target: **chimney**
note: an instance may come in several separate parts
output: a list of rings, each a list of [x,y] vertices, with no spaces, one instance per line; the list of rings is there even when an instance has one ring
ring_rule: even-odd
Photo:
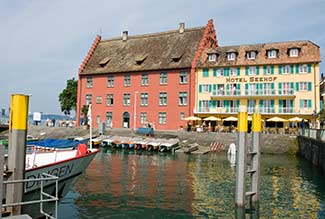
[[[123,31],[122,40],[125,41],[127,40],[128,36],[128,31]]]
[[[181,22],[183,23],[179,23],[179,33],[184,33],[185,29],[185,23]]]

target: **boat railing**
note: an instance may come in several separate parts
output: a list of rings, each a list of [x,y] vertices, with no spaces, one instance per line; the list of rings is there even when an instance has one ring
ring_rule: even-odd
[[[42,173],[41,177],[40,178],[30,179],[3,181],[4,186],[5,185],[19,183],[36,182],[40,182],[40,199],[33,200],[29,201],[26,201],[15,203],[2,204],[2,208],[10,207],[27,205],[36,204],[40,203],[40,213],[46,217],[47,218],[56,219],[58,215],[58,200],[59,202],[58,193],[58,183],[59,177],[45,173]],[[44,191],[44,184],[45,180],[46,182],[51,181],[55,181],[55,196],[52,195]],[[45,212],[44,207],[44,203],[48,203],[46,202],[55,202],[55,208],[53,217],[50,213]]]

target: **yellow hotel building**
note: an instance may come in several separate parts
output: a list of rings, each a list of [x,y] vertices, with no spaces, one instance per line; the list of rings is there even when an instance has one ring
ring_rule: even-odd
[[[297,117],[307,119],[313,124],[315,124],[316,118],[316,114],[321,108],[321,104],[319,91],[320,73],[319,67],[320,59],[320,50],[319,46],[309,41],[295,41],[291,42],[269,43],[264,44],[246,45],[218,47],[214,49],[203,50],[198,65],[196,80],[197,90],[195,98],[194,114],[202,118],[212,115],[221,118],[232,116],[236,116],[240,107],[246,107],[249,114],[254,112],[255,107],[258,107],[263,119],[267,119],[276,116],[286,119]]]

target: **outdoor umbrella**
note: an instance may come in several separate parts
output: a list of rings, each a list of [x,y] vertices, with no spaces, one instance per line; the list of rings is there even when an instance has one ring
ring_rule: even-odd
[[[288,120],[278,117],[274,116],[276,117],[272,117],[272,118],[265,120],[268,122],[284,122],[288,121]]]
[[[294,117],[287,120],[290,122],[300,122],[304,119],[299,117],[298,117]]]
[[[213,116],[209,116],[211,117],[204,118],[203,120],[208,121],[221,121],[221,119]]]
[[[229,116],[231,117],[228,117],[222,120],[225,121],[238,121],[237,117]]]
[[[183,118],[183,120],[188,121],[200,121],[201,119],[201,118],[193,116],[191,116]]]

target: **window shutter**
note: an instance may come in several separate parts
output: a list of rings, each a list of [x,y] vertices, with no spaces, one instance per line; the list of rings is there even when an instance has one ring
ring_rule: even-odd
[[[283,100],[281,98],[279,101],[279,108],[281,108],[282,110],[283,106]]]
[[[308,73],[311,73],[311,64],[308,64]]]
[[[294,72],[294,65],[290,65],[290,73],[293,74]]]
[[[216,106],[216,100],[212,100],[212,107],[215,108]]]
[[[274,100],[271,100],[271,107],[273,113],[274,111]]]
[[[236,85],[236,89],[239,93],[241,90],[241,85],[239,84]]]
[[[308,108],[311,108],[312,107],[312,103],[311,99],[308,99]]]
[[[323,110],[323,102],[324,101],[320,100],[320,110]]]
[[[263,66],[264,72],[264,76],[266,74],[267,70],[267,66]]]
[[[202,93],[202,85],[200,83],[199,88],[199,93]]]
[[[245,93],[247,96],[248,92],[248,84],[246,82],[245,87]]]
[[[296,64],[296,73],[299,74],[300,73],[299,70],[299,64]]]
[[[230,91],[229,90],[229,86],[231,85],[227,84],[226,87],[226,92]]]
[[[299,82],[296,82],[296,91],[299,91]]]
[[[224,74],[225,76],[229,76],[229,68],[224,68]]]
[[[202,100],[199,100],[199,111],[201,111],[202,105]]]
[[[282,82],[278,83],[278,93],[281,94],[282,94],[282,83],[280,83]]]
[[[303,108],[304,102],[304,100],[299,100],[299,107],[302,108]]]
[[[279,65],[279,75],[281,75],[282,74],[282,70],[283,66],[281,65]]]
[[[312,83],[310,82],[308,82],[308,91],[311,91],[312,89]]]
[[[238,66],[237,71],[237,76],[240,76],[240,68]]]
[[[259,75],[259,66],[256,66],[256,75]]]
[[[208,86],[209,92],[213,91],[212,90],[212,85],[210,83]]]
[[[213,84],[213,92],[215,93],[217,89],[217,85],[215,84]]]
[[[236,108],[239,109],[240,104],[240,100],[237,100],[236,103]]]
[[[213,68],[213,76],[216,77],[217,75],[217,69],[215,68]]]
[[[263,107],[264,103],[264,101],[262,100],[259,101],[259,106],[262,107]]]
[[[294,101],[292,100],[290,100],[290,109],[291,107],[293,111],[294,104]]]
[[[275,66],[271,65],[271,74],[274,75],[274,67]]]
[[[271,94],[275,94],[275,90],[274,92],[275,88],[274,83],[271,83]]]
[[[245,75],[248,76],[249,74],[249,67],[246,67],[245,70]]]
[[[290,82],[290,89],[292,93],[294,90],[294,82]]]

